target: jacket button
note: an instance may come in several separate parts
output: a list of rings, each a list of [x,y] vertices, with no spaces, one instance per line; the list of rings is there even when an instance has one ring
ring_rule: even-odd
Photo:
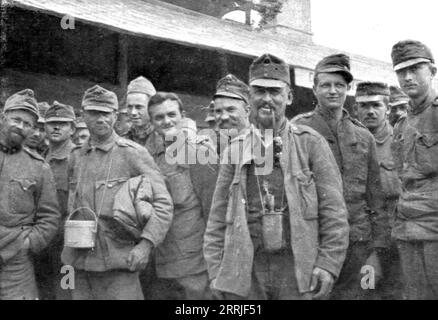
[[[246,203],[245,199],[242,198],[241,200],[242,204],[245,204]]]

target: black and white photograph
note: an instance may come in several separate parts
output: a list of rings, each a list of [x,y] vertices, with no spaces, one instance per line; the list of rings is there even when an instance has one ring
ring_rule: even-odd
[[[263,301],[294,300],[378,301],[382,300],[438,300],[438,80],[435,59],[438,55],[438,37],[434,27],[438,2],[427,0],[0,0],[0,300],[148,300],[169,302],[168,313],[177,318],[268,317]]]

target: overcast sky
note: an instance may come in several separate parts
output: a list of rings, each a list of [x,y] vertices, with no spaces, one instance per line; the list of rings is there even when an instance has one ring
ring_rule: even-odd
[[[404,39],[413,39],[422,41],[431,48],[436,58],[438,58],[438,0],[432,0],[311,0],[313,39],[315,43],[390,62],[390,53],[393,44]]]

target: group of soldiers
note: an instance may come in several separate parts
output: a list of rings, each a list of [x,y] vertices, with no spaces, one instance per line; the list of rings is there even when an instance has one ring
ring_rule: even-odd
[[[231,74],[219,80],[206,117],[212,130],[198,131],[195,122],[185,116],[184,106],[177,94],[157,91],[148,79],[139,76],[128,84],[125,111],[120,110],[116,93],[95,85],[83,94],[80,120],[72,107],[55,101],[52,105],[37,102],[31,89],[26,89],[7,98],[1,118],[0,143],[0,299],[270,299],[437,299],[438,292],[438,98],[431,84],[437,71],[430,48],[417,41],[405,40],[394,44],[391,55],[400,88],[377,82],[360,82],[357,86],[352,116],[344,107],[353,78],[348,55],[336,54],[324,58],[315,66],[313,91],[318,103],[314,111],[287,120],[284,110],[293,102],[289,65],[273,54],[265,54],[255,59],[250,66],[248,85]],[[74,217],[80,221],[97,219],[97,226],[92,247],[79,248],[64,242],[64,224]],[[63,284],[62,265],[73,267],[75,280],[66,288]]]

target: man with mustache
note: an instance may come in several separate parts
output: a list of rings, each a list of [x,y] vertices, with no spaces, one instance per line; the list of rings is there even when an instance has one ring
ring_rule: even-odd
[[[272,300],[311,299],[324,299],[330,293],[334,280],[339,274],[348,244],[348,233],[347,214],[342,194],[341,176],[326,141],[310,127],[294,125],[288,122],[285,116],[285,109],[292,101],[292,96],[289,66],[281,59],[271,54],[265,54],[252,61],[249,74],[251,113],[258,130],[253,127],[233,139],[222,158],[238,160],[231,162],[221,162],[220,170],[204,240],[204,251],[213,293],[218,299],[268,299]],[[260,150],[271,161],[259,162]]]
[[[391,54],[394,68],[401,88],[410,98],[410,106],[406,117],[401,118],[397,123],[394,129],[394,138],[392,148],[397,169],[402,182],[402,192],[398,203],[396,219],[392,231],[392,236],[396,239],[401,261],[403,276],[403,295],[405,299],[438,299],[438,293],[438,157],[438,98],[432,84],[437,71],[431,50],[424,44],[418,41],[410,40],[397,42],[393,47]]]
[[[50,106],[47,102],[39,102],[38,105],[39,117],[36,125],[32,133],[27,138],[25,141],[25,145],[29,148],[35,151],[44,157],[47,153],[48,149],[48,144],[46,140],[46,136],[44,124],[45,122],[44,118],[47,110]]]
[[[202,249],[205,226],[205,218],[210,208],[205,206],[204,198],[211,199],[213,190],[207,178],[215,173],[215,169],[212,165],[216,164],[218,160],[211,142],[205,137],[196,136],[196,133],[184,131],[185,122],[182,102],[175,93],[159,92],[149,100],[148,110],[151,121],[155,131],[147,140],[146,147],[150,152],[165,178],[174,204],[174,219],[164,241],[155,251],[155,271],[159,279],[165,279],[170,288],[162,287],[159,298],[200,300],[208,298],[208,277]],[[182,153],[182,162],[171,163],[168,156],[174,151]],[[211,161],[207,163],[200,163],[200,155],[207,154]],[[184,161],[192,156],[193,162]],[[178,137],[177,142],[173,140]],[[211,190],[210,194],[205,193]]]
[[[384,209],[384,199],[381,184],[379,167],[375,140],[372,134],[358,121],[350,117],[347,111],[343,108],[353,77],[350,71],[349,57],[343,54],[336,54],[324,58],[316,65],[313,90],[318,102],[316,109],[312,112],[298,116],[294,119],[295,123],[307,125],[319,132],[328,142],[334,155],[343,178],[344,196],[349,214],[350,234],[350,243],[342,271],[332,295],[332,299],[367,299],[372,291],[361,287],[362,276],[361,270],[365,264],[373,267],[373,278],[376,282],[382,277],[379,255],[384,253],[388,245],[390,231],[387,213]]]
[[[359,119],[368,129],[373,135],[376,141],[377,158],[379,162],[380,174],[385,200],[384,210],[389,214],[391,227],[395,218],[395,212],[397,203],[401,190],[401,185],[391,151],[391,144],[393,140],[393,130],[387,118],[387,112],[390,107],[390,89],[385,83],[377,82],[362,82],[357,85],[356,92],[356,103],[354,107]],[[382,298],[389,299],[400,299],[400,271],[399,260],[395,243],[391,243],[391,247],[385,256],[382,257],[385,277],[380,284],[380,293]]]
[[[40,155],[21,146],[25,139],[32,131],[39,116],[37,105],[33,91],[29,89],[25,89],[10,96],[6,101],[3,112],[0,117],[0,262],[0,300],[9,300],[38,299],[38,295],[34,272],[33,254],[37,254],[48,245],[57,232],[60,218],[53,175],[48,165]]]
[[[90,131],[90,137],[82,147],[76,147],[71,153],[69,163],[69,213],[77,211],[79,219],[93,219],[89,210],[97,216],[98,224],[94,248],[79,248],[63,246],[62,262],[75,268],[75,287],[72,291],[72,297],[76,300],[90,299],[103,300],[124,299],[135,300],[144,298],[139,279],[139,271],[144,269],[149,261],[151,250],[162,242],[169,228],[173,213],[172,201],[160,173],[149,152],[143,147],[136,143],[118,136],[113,129],[118,108],[118,100],[115,93],[96,85],[86,90],[82,100],[83,118]],[[120,230],[113,217],[114,198],[122,186],[132,177],[146,176],[149,183],[143,187],[148,193],[146,201],[152,205],[152,214],[142,229],[139,241]],[[88,208],[86,211],[79,208]]]
[[[143,146],[145,145],[147,138],[151,135],[153,131],[148,112],[148,103],[151,97],[156,94],[156,90],[151,82],[143,76],[140,76],[130,82],[127,89],[127,115],[129,116],[131,123],[131,127],[126,134],[122,136],[138,143]]]
[[[388,117],[389,122],[393,128],[399,119],[406,116],[409,105],[409,97],[399,88],[395,86],[390,86],[390,99],[389,103],[390,109]]]
[[[213,97],[213,109],[216,124],[219,130],[218,141],[218,145],[220,149],[218,153],[222,153],[229,143],[229,140],[240,134],[244,129],[248,129],[250,127],[249,116],[250,111],[249,98],[249,87],[231,73],[218,81],[215,95]]]

